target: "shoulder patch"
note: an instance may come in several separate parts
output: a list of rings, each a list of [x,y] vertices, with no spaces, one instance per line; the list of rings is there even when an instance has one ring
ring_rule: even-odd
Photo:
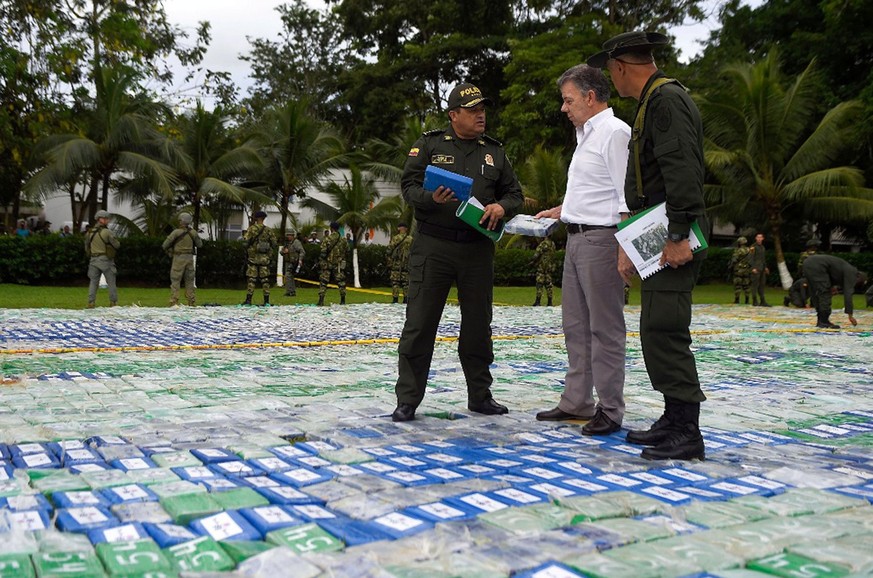
[[[499,141],[487,135],[483,135],[482,138],[484,140],[488,143],[496,145],[502,147],[502,142]]]
[[[408,155],[410,157],[416,157],[418,156],[420,151],[419,147],[412,147],[409,152]]]
[[[666,106],[663,106],[655,113],[654,120],[655,127],[660,131],[665,132],[669,131],[672,123],[672,116],[670,108]]]

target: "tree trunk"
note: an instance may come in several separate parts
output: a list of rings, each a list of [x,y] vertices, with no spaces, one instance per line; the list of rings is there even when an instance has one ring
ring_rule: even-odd
[[[353,266],[354,288],[360,288],[361,286],[359,278],[358,252],[356,245],[353,250],[352,261]]]
[[[782,247],[779,225],[773,227],[772,233],[774,244],[774,248],[776,256],[777,267],[779,274],[783,290],[788,290],[791,286],[793,282],[792,276],[788,270]]]

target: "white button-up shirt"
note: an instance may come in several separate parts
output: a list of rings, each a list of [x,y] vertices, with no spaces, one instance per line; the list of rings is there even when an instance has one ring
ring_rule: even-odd
[[[568,223],[607,226],[616,225],[621,219],[620,214],[629,212],[625,199],[624,186],[629,154],[628,145],[631,135],[631,128],[616,116],[610,107],[594,116],[581,126],[576,128],[577,145],[569,167],[567,189],[561,210],[561,221]]]

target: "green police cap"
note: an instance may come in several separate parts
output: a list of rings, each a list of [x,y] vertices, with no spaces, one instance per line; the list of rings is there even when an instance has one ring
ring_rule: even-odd
[[[588,58],[587,63],[590,67],[604,68],[608,60],[616,58],[624,54],[635,52],[646,52],[658,47],[668,44],[668,39],[663,33],[635,31],[620,34],[604,42],[602,51]]]
[[[460,107],[465,108],[470,108],[482,103],[490,105],[493,104],[491,100],[483,95],[480,89],[472,84],[468,83],[463,83],[458,85],[453,89],[448,98],[447,109],[452,110]]]

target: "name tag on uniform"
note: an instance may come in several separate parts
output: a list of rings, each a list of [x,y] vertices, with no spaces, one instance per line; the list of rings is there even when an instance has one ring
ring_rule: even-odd
[[[453,155],[432,155],[431,164],[455,164],[455,159]]]

